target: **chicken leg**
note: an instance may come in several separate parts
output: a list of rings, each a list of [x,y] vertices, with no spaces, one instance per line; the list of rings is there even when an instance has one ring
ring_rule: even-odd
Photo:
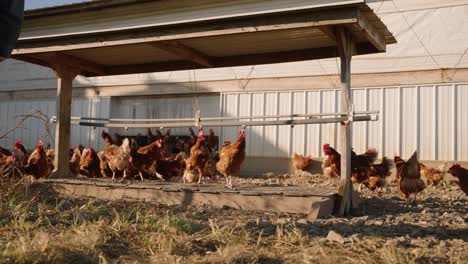
[[[139,175],[142,182],[144,181],[144,179],[143,175],[141,171],[139,171]]]
[[[199,168],[198,170],[199,174],[198,184],[202,184],[203,182],[202,178],[203,180],[203,170]]]
[[[228,176],[226,179],[226,187],[230,189],[234,189],[235,185],[234,187],[233,181],[233,177],[232,176]]]
[[[121,180],[119,181],[121,182],[125,180],[127,176],[127,170],[124,170],[123,172],[123,176]]]

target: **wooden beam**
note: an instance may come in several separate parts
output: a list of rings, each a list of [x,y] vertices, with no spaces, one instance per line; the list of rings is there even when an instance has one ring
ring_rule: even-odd
[[[55,153],[54,170],[50,178],[68,178],[73,176],[70,170],[69,163],[70,156],[69,152],[70,146],[71,107],[72,99],[72,84],[74,79],[78,74],[78,70],[62,65],[56,65],[54,68],[57,75],[57,110],[56,108],[57,118],[55,140]]]
[[[335,30],[336,29],[332,26],[321,26],[319,27],[318,27],[323,33],[329,37],[331,41],[337,42]]]
[[[182,59],[190,61],[205,67],[210,68],[215,66],[214,62],[206,55],[194,49],[183,44],[178,41],[159,41],[161,42],[156,42],[149,44],[155,47],[175,55]]]
[[[386,50],[386,42],[385,38],[368,20],[362,13],[363,12],[358,12],[358,22],[348,26],[351,27],[362,35],[380,52],[385,52]]]
[[[59,52],[54,52],[50,53],[45,53],[29,54],[28,56],[37,60],[42,61],[49,65],[63,65],[74,68],[80,70],[80,74],[87,76],[92,75],[106,75],[106,71],[105,67],[90,61]]]
[[[342,216],[349,214],[352,208],[352,193],[353,189],[351,179],[351,152],[352,130],[352,119],[348,122],[342,122],[340,126],[340,136],[339,143],[341,154],[341,180],[338,194],[339,193],[342,197],[339,213]],[[341,74],[340,72],[341,87],[340,112],[352,112],[351,85],[351,61],[354,43],[349,32],[346,28],[340,26],[336,28],[336,37],[338,41],[338,52],[340,56],[341,64]]]
[[[248,54],[235,56],[231,56],[219,58],[211,58],[214,67],[228,67],[252,65],[266,64],[299,61],[328,58],[337,56],[336,47],[328,47],[293,51],[256,54]],[[112,75],[138,73],[152,72],[171,71],[195,69],[200,68],[197,63],[182,61],[171,61],[167,62],[160,62],[148,64],[132,65],[125,65],[113,67],[108,69],[107,74]]]
[[[13,54],[23,54],[71,50],[93,48],[154,42],[226,35],[271,31],[289,29],[297,29],[331,25],[350,24],[357,23],[358,9],[354,7],[343,8],[330,10],[309,11],[287,15],[279,14],[258,17],[242,18],[229,20],[198,23],[192,23],[189,27],[187,24],[156,27],[107,32],[69,36],[33,39],[29,40],[20,40]]]

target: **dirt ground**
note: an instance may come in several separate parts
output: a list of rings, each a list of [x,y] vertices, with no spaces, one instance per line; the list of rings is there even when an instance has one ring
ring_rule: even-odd
[[[0,224],[0,263],[338,263],[445,263],[468,263],[468,198],[454,183],[444,186],[427,187],[418,197],[417,206],[410,208],[401,200],[393,183],[380,194],[367,199],[369,192],[365,189],[359,210],[350,218],[336,218],[332,216],[310,222],[305,219],[305,215],[242,211],[229,208],[218,209],[207,206],[184,208],[180,207],[126,202],[111,202],[88,199],[69,200],[44,193],[38,193],[25,182],[3,180],[1,185]],[[257,177],[238,178],[238,184],[273,184],[317,186],[336,186],[338,182],[331,182],[321,175],[307,175],[299,176],[267,174]]]

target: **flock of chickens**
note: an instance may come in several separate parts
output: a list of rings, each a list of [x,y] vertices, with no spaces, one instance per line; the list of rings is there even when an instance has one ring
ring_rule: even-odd
[[[459,179],[457,183],[468,196],[468,170],[457,164],[452,165],[449,170],[445,172],[445,165],[441,168],[431,168],[419,162],[417,156],[417,152],[415,152],[408,161],[404,161],[400,156],[394,156],[394,163],[397,171],[396,178],[398,189],[404,199],[409,202],[411,194],[415,195],[411,203],[415,203],[417,194],[425,189],[425,184],[420,175],[425,176],[428,185],[437,185],[440,183],[445,184],[443,175],[447,172]],[[392,162],[387,157],[383,157],[381,163],[374,164],[378,156],[378,152],[374,149],[370,149],[363,154],[357,155],[353,150],[351,157],[352,183],[359,183],[359,192],[364,185],[370,190],[372,195],[375,190],[383,188],[387,183],[386,179],[391,173]],[[341,169],[341,154],[328,144],[323,145],[323,152],[326,157],[322,163],[322,167],[324,174],[330,178],[340,177]],[[295,154],[293,156],[293,164],[296,170],[305,170],[312,164],[312,157],[308,156],[306,157]]]
[[[102,177],[126,179],[130,178],[167,180],[176,176],[182,177],[184,183],[202,183],[204,176],[216,181],[216,170],[225,177],[227,187],[233,188],[233,176],[237,176],[245,159],[246,135],[243,127],[240,131],[236,142],[225,141],[218,152],[218,140],[211,128],[207,138],[204,134],[203,128],[200,128],[197,137],[190,127],[188,141],[180,137],[171,137],[169,128],[163,136],[162,130],[157,130],[155,135],[149,128],[147,137],[138,135],[136,139],[124,138],[115,132],[113,139],[105,130],[101,135],[105,143],[104,150],[98,152],[91,147],[84,148],[80,146],[70,150],[70,170],[74,176],[82,175],[94,178]],[[4,175],[13,168],[17,169],[38,179],[43,179],[48,177],[54,169],[53,163],[55,154],[53,149],[45,148],[41,140],[29,154],[18,140],[14,146],[16,153],[0,147],[0,171]],[[395,155],[394,162],[397,170],[396,179],[400,193],[409,202],[410,195],[414,195],[413,204],[417,194],[426,187],[421,175],[425,176],[428,185],[437,185],[444,182],[445,168],[438,169],[430,168],[419,162],[416,151],[407,162]],[[370,149],[363,154],[357,155],[353,150],[351,159],[352,181],[359,184],[359,191],[364,185],[371,191],[371,195],[386,185],[386,179],[391,173],[392,162],[384,156],[380,164],[375,164],[379,153],[374,149]],[[341,173],[341,155],[328,144],[324,144],[323,152],[326,157],[322,164],[323,173],[330,178],[338,178]],[[463,168],[458,164],[454,164],[447,172],[458,178],[458,183],[463,191],[468,195],[468,170]],[[312,164],[312,157],[293,154],[293,164],[296,170],[305,170]]]
[[[216,170],[225,177],[227,186],[232,188],[234,186],[232,177],[237,175],[245,158],[245,132],[242,127],[236,142],[225,141],[218,152],[218,140],[211,128],[207,138],[202,128],[199,129],[198,137],[190,127],[190,139],[175,138],[170,136],[170,128],[164,136],[161,131],[157,130],[155,135],[148,128],[148,136],[143,139],[140,135],[135,139],[123,138],[117,133],[113,138],[104,130],[101,135],[105,143],[104,150],[98,152],[90,146],[86,148],[81,146],[73,148],[70,152],[69,164],[71,173],[75,176],[81,175],[94,178],[103,177],[127,179],[131,178],[168,180],[175,176],[182,176],[183,183],[202,183],[204,177],[208,177],[212,180],[216,179]],[[32,152],[28,153],[21,142],[17,141],[14,146],[16,153],[0,147],[0,171],[4,175],[13,168],[18,168],[23,172],[32,176],[37,179],[46,179],[54,169],[53,163],[55,154],[53,149],[45,148],[41,140]]]

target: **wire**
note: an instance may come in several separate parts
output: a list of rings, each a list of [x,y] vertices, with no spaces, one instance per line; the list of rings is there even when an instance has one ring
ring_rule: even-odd
[[[436,65],[439,69],[443,69],[442,68],[431,53],[430,53],[428,49],[422,41],[421,39],[409,22],[404,14],[397,6],[394,0],[391,0],[393,4],[393,5],[398,12],[399,13],[400,13],[403,18],[405,22],[416,37],[418,41],[432,60]]]
[[[452,80],[452,79],[458,71],[459,69],[458,67],[462,61],[462,60],[466,54],[468,50],[468,48],[466,48],[464,52],[461,57],[460,57],[458,61],[452,69],[454,69],[455,70],[452,75],[447,78],[451,80]]]
[[[324,75],[328,76],[329,80],[330,83],[332,88],[338,88],[337,83],[337,81],[333,78],[332,74],[327,73],[322,64],[321,65],[321,60],[319,60],[321,59],[317,60],[318,65],[320,66],[321,70]]]
[[[428,10],[433,10],[449,8],[454,7],[468,6],[468,4],[453,4],[455,5],[439,6],[423,8],[419,8],[405,10],[395,11],[391,11],[379,13],[379,15],[390,14],[395,14],[403,12],[423,11]],[[377,12],[378,11],[374,12],[377,13]],[[385,1],[387,0],[382,0]],[[394,0],[390,0],[392,1]]]
[[[375,13],[377,14],[380,9],[383,5],[385,1],[386,0],[382,0],[380,4],[376,10]]]

